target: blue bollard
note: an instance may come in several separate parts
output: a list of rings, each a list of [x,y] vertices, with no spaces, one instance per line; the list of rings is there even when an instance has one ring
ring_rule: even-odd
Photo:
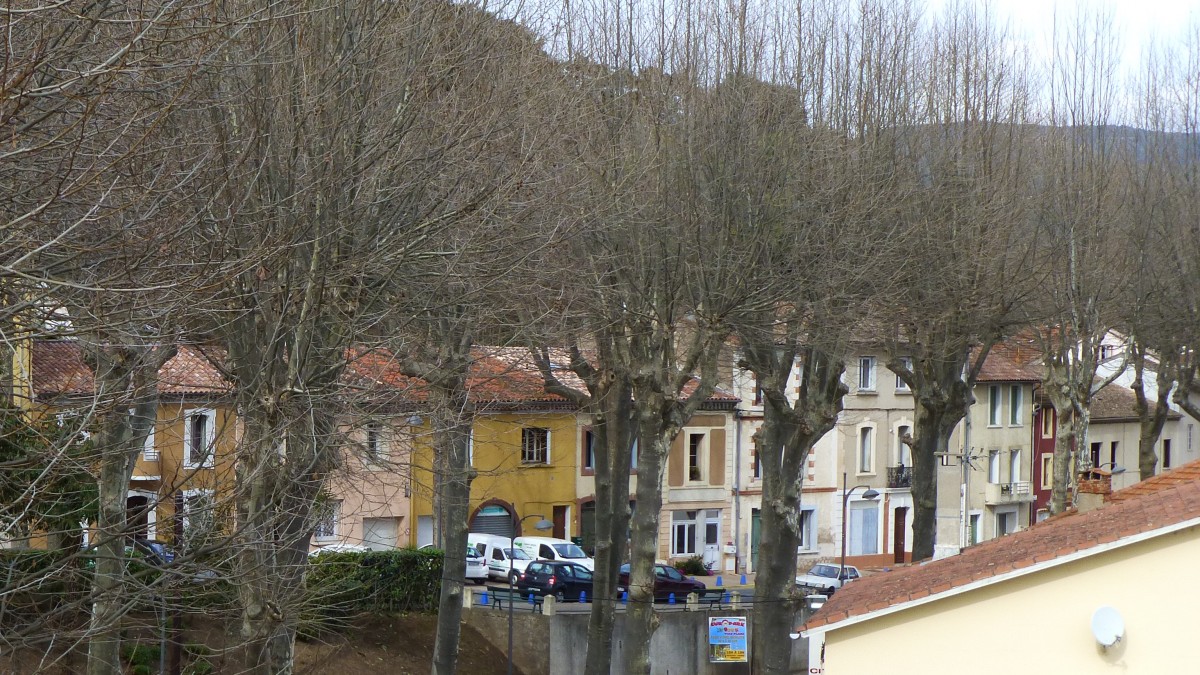
[[[489,603],[489,596],[485,586],[485,590],[482,593],[481,597],[481,601],[482,605],[487,606]]]
[[[579,603],[583,603],[587,602],[587,598],[586,591],[581,591],[579,597]]]
[[[747,578],[745,574],[740,575],[740,585],[744,585],[743,586],[747,585]]]
[[[528,596],[528,600],[531,605],[536,603],[535,602],[535,597],[534,593],[530,592]]]
[[[622,604],[626,604],[628,600],[628,593],[627,591],[623,591],[621,595],[621,600]]]
[[[672,605],[676,604],[676,599],[675,592],[674,594],[673,592],[669,594],[668,599],[668,604]]]
[[[722,602],[726,604],[730,604],[730,594],[728,591],[723,594]]]
[[[715,586],[719,587],[723,586],[723,580],[721,576],[717,576]]]

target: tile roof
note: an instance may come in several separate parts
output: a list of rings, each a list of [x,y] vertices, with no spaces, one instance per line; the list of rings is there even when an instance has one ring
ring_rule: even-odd
[[[1132,389],[1113,382],[1093,395],[1092,401],[1089,409],[1091,420],[1097,422],[1138,420],[1138,414],[1136,408],[1136,396]],[[1168,412],[1168,419],[1181,419],[1181,414],[1173,410]]]
[[[35,396],[41,398],[88,395],[94,391],[94,375],[83,359],[80,344],[72,340],[35,341],[32,350],[32,383]],[[212,361],[222,357],[223,353],[206,350],[190,345],[179,346],[178,353],[164,364],[159,373],[159,392],[168,395],[217,395],[229,393],[231,388]]]
[[[865,577],[838,591],[802,628],[806,631],[822,628],[904,603],[929,599],[969,584],[1051,561],[1123,539],[1200,518],[1200,460],[1115,493],[1111,504],[1083,513],[1072,511],[1037,524],[1027,529],[973,546],[956,555]]]
[[[977,382],[1039,382],[1043,376],[1040,366],[1035,363],[1022,362],[1023,355],[1019,345],[1014,342],[999,343],[990,350],[977,378]]]

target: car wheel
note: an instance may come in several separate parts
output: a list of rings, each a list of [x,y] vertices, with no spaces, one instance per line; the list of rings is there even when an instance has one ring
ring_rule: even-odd
[[[565,602],[565,595],[563,591],[560,590],[556,592],[555,591],[554,595],[557,602],[561,603]]]
[[[511,585],[516,586],[519,577],[519,573],[514,572],[509,575],[508,580]]]
[[[472,581],[477,585],[482,585],[488,580],[485,578],[477,578]]]

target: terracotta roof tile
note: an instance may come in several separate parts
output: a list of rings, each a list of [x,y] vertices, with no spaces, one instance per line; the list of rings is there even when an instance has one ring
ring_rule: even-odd
[[[865,577],[838,591],[804,626],[804,630],[812,630],[887,607],[941,593],[978,581],[1082,551],[1123,538],[1144,533],[1200,517],[1200,461],[1196,461],[1114,493],[1110,503],[1101,508],[1081,513],[1073,511],[1052,518],[1024,530],[968,548],[960,554]]]
[[[35,396],[43,397],[90,395],[94,390],[94,375],[83,359],[80,343],[70,340],[35,341],[32,350],[32,382]],[[223,358],[223,353],[206,350],[190,345],[184,345],[159,371],[159,392],[166,395],[182,395],[197,394],[216,395],[227,394],[231,389],[212,360]]]

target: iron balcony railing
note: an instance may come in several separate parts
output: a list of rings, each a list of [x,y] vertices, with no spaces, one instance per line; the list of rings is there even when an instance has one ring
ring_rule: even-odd
[[[902,466],[888,467],[887,472],[887,488],[910,488],[912,481],[912,468],[908,466]]]

